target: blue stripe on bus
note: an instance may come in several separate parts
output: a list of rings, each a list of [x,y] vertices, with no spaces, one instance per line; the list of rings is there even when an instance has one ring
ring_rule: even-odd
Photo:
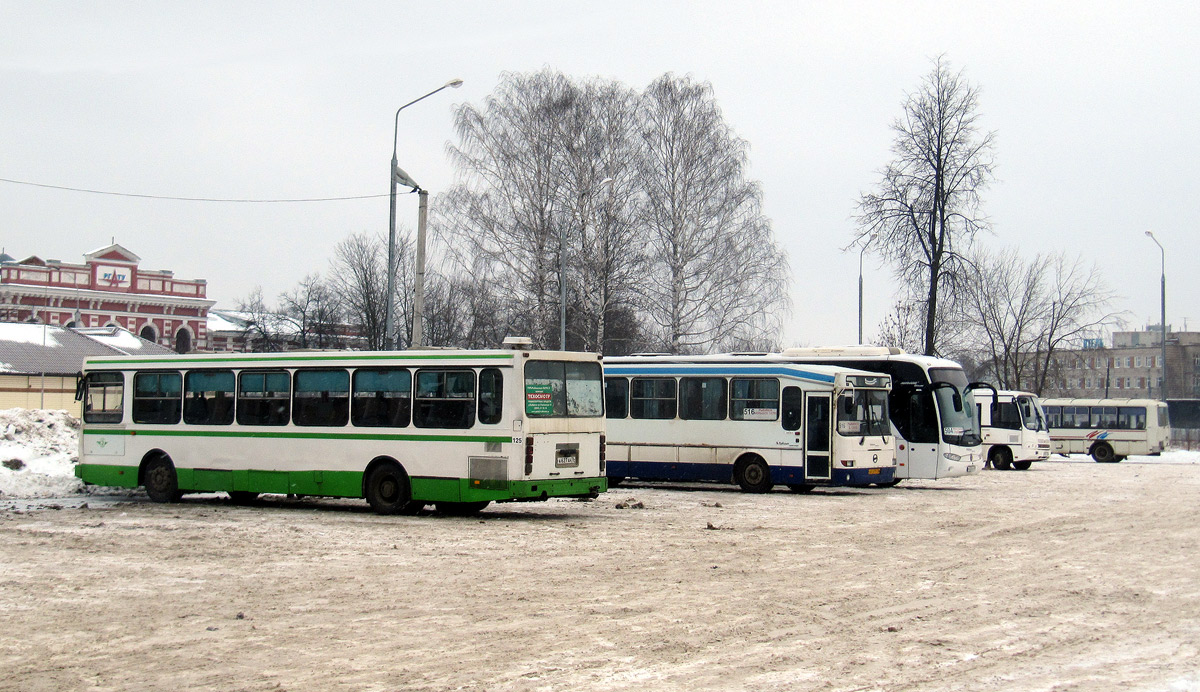
[[[774,366],[765,368],[760,366],[712,366],[681,364],[644,365],[604,364],[605,375],[693,375],[698,374],[721,375],[773,375],[790,377],[828,383],[834,383],[835,377],[783,366]]]
[[[649,480],[684,482],[705,481],[729,484],[733,482],[733,464],[630,461],[626,462],[609,460],[606,471],[608,476]],[[834,469],[831,479],[806,479],[803,467],[791,466],[776,466],[770,468],[773,483],[784,485],[809,484],[827,486],[861,486],[876,483],[891,483],[894,479],[895,467],[881,467],[878,474],[872,475],[869,468],[853,469]]]

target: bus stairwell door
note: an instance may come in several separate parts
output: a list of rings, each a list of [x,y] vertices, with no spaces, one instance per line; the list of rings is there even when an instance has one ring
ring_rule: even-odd
[[[807,479],[831,480],[831,456],[832,394],[808,392],[805,397],[806,420],[805,473]]]

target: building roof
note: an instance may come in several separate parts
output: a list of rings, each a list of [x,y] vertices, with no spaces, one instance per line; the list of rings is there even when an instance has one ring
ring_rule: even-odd
[[[56,326],[28,323],[0,323],[0,374],[34,375],[38,374],[71,375],[80,372],[84,358],[94,356],[144,354],[172,354],[171,350],[140,338],[126,330],[116,327],[74,330]]]

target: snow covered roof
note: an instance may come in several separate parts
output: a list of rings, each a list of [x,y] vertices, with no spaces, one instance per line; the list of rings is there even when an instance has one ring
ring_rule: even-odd
[[[144,340],[123,329],[116,327],[96,329],[73,330],[55,326],[29,323],[0,323],[0,374],[39,374],[68,375],[80,372],[84,358],[90,356],[144,354],[171,354],[172,350]]]
[[[252,328],[254,324],[254,315],[248,312],[210,309],[207,314],[207,329],[210,334],[217,332],[233,332],[242,333]],[[262,316],[266,323],[267,330],[272,334],[287,335],[297,334],[300,330],[299,326],[293,318],[276,313],[269,313]]]

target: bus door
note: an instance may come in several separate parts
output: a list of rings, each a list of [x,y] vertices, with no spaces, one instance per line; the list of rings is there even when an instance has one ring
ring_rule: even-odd
[[[832,418],[832,394],[807,392],[805,396],[805,441],[805,456],[806,478],[811,480],[816,479],[831,480],[831,440]]]

